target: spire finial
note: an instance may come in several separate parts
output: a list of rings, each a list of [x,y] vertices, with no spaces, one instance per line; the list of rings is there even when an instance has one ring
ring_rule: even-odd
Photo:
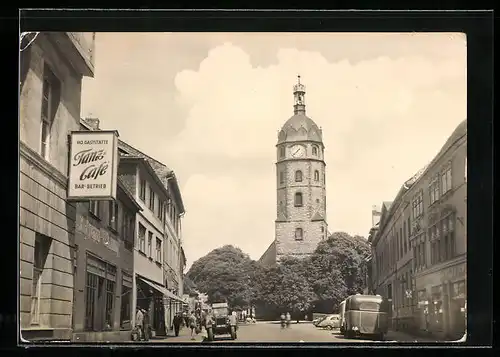
[[[301,78],[300,74],[298,75],[297,76],[298,80],[298,84],[300,84],[300,78]]]

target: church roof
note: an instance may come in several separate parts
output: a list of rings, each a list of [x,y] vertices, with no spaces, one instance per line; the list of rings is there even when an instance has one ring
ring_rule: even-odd
[[[278,138],[278,145],[285,142],[304,141],[313,141],[317,142],[322,143],[322,131],[316,124],[313,120],[302,113],[299,113],[294,115],[286,121],[279,133]]]

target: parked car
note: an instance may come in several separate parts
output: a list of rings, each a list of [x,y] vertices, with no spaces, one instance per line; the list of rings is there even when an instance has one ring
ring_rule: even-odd
[[[323,316],[317,318],[313,320],[313,325],[316,326],[324,320],[327,316],[327,315]]]
[[[340,328],[340,318],[339,314],[333,314],[329,315],[317,325],[317,327],[322,328],[331,329],[329,330]]]

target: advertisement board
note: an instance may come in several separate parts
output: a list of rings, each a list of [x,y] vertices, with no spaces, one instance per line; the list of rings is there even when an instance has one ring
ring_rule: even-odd
[[[68,180],[68,199],[77,200],[97,199],[106,200],[116,199],[117,183],[118,157],[118,131],[75,131],[71,132],[70,143],[70,150]]]

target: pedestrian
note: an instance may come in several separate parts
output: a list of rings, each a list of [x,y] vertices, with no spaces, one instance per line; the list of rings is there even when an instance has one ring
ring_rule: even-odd
[[[289,328],[291,323],[291,316],[290,312],[287,312],[286,315],[286,324],[287,328]]]
[[[285,313],[282,313],[280,316],[281,327],[282,329],[285,328],[286,318]]]
[[[191,331],[191,340],[195,340],[196,330],[196,317],[193,310],[191,313],[189,317],[189,327]]]
[[[136,324],[135,324],[139,334],[138,340],[140,341],[144,338],[143,321],[144,316],[141,308],[137,308],[136,319]]]
[[[150,320],[149,313],[147,310],[143,309],[142,311],[144,316],[143,321],[143,329],[144,339],[145,341],[149,341],[150,333]]]
[[[182,321],[182,316],[181,318],[180,313],[177,313],[174,317],[173,321],[173,325],[176,338],[177,337],[179,336],[179,333]]]

